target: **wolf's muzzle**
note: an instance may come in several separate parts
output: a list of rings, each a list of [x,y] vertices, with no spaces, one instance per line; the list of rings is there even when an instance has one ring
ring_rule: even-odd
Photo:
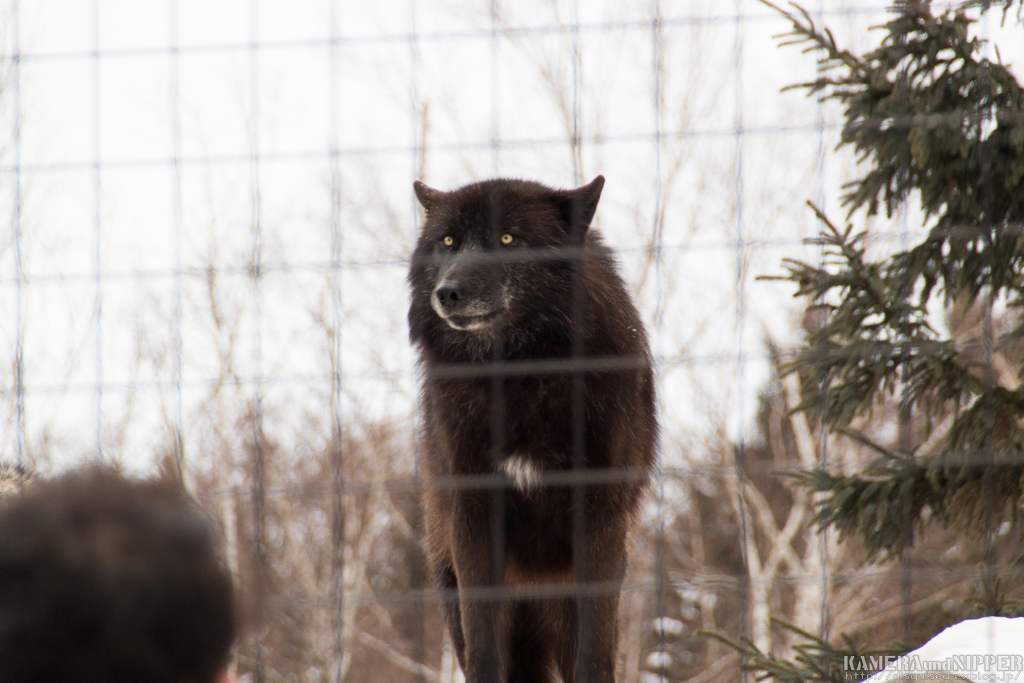
[[[442,310],[449,314],[454,313],[458,310],[459,306],[465,302],[466,298],[465,286],[459,280],[444,280],[435,290],[434,294]]]

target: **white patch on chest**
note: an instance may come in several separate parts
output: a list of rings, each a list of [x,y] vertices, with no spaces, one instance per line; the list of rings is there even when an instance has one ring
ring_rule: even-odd
[[[515,488],[524,494],[539,487],[541,482],[541,470],[536,465],[526,458],[518,455],[510,455],[501,463],[500,468],[512,481]]]

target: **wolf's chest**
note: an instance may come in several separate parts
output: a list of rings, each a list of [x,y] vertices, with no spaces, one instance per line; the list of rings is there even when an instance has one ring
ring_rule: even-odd
[[[507,477],[512,488],[520,493],[528,496],[540,488],[542,483],[542,468],[527,456],[515,454],[505,457],[498,466],[498,472]]]
[[[440,395],[445,405],[442,413],[453,425],[457,422],[468,428],[486,429],[492,434],[500,431],[529,440],[533,437],[547,441],[569,431],[573,412],[573,390],[571,377],[552,375],[502,378],[498,380],[477,380],[451,383]],[[581,396],[577,396],[578,408],[586,412],[586,386]]]

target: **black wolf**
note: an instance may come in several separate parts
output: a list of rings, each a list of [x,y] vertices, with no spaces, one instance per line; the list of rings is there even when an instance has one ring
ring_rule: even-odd
[[[428,560],[445,597],[445,617],[469,683],[552,681],[602,683],[614,681],[617,602],[626,566],[627,535],[654,462],[657,436],[651,358],[644,328],[608,249],[590,225],[605,181],[602,176],[576,190],[555,190],[533,182],[498,178],[444,193],[417,182],[414,188],[427,217],[410,265],[410,335],[422,362],[423,461]]]

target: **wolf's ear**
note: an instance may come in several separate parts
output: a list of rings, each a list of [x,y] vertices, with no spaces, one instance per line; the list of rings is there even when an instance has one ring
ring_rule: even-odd
[[[428,212],[436,205],[438,201],[445,193],[441,191],[433,189],[422,182],[418,180],[413,183],[415,193],[419,201],[424,208]]]
[[[595,179],[588,184],[573,190],[559,191],[557,195],[557,202],[563,218],[568,226],[572,228],[587,230],[595,214],[598,202],[600,198],[605,179],[602,175],[598,175]]]

